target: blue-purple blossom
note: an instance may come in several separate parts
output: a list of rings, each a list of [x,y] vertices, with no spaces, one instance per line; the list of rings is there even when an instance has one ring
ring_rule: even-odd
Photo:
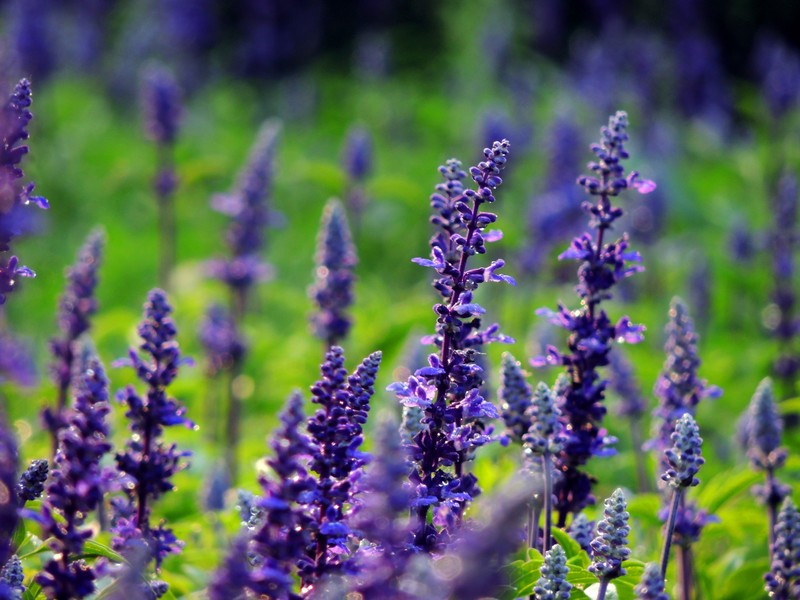
[[[23,212],[28,204],[33,203],[40,208],[49,208],[49,203],[42,197],[32,195],[34,183],[21,183],[24,173],[19,165],[30,149],[24,142],[29,136],[27,128],[33,116],[29,108],[31,104],[31,87],[27,79],[22,79],[17,84],[13,92],[0,111],[0,137],[3,141],[0,145],[0,305],[5,302],[7,294],[13,291],[20,277],[31,277],[36,276],[32,270],[20,264],[16,256],[4,256],[11,248],[10,244],[13,239],[25,231],[25,217]]]
[[[645,567],[641,580],[634,588],[637,600],[669,600],[669,596],[666,594],[664,580],[661,575],[659,567],[657,563],[648,563]]]
[[[141,83],[141,102],[145,131],[149,138],[160,145],[165,146],[174,144],[177,136],[183,109],[180,88],[172,73],[166,68],[162,66],[152,65],[145,70]]]
[[[43,459],[32,460],[29,466],[20,477],[17,485],[18,497],[19,501],[23,504],[27,502],[32,501],[40,497],[44,491],[45,482],[47,479],[49,471],[49,464],[47,460]]]
[[[342,166],[346,174],[351,181],[356,183],[360,183],[370,175],[373,167],[373,154],[372,141],[368,130],[362,127],[354,127],[348,130],[342,153],[341,160]]]
[[[625,496],[621,489],[617,489],[604,503],[603,518],[597,523],[597,535],[591,543],[592,557],[592,563],[587,569],[592,572],[601,580],[608,580],[625,575],[626,571],[622,566],[623,562],[629,558],[630,551],[627,547],[630,528],[628,524],[629,517]]]
[[[541,576],[533,590],[533,599],[538,600],[569,600],[572,586],[567,580],[569,570],[565,553],[561,546],[557,544],[545,553],[544,561],[540,569]]]
[[[207,310],[199,328],[199,340],[205,351],[208,359],[207,367],[209,375],[213,377],[224,371],[229,369],[235,364],[242,360],[246,351],[246,345],[239,332],[236,323],[225,308],[218,304],[213,304]]]
[[[545,383],[541,382],[535,388],[531,404],[526,412],[531,424],[527,432],[523,437],[526,453],[533,456],[541,456],[546,453],[555,454],[561,451],[563,443],[562,431],[563,427],[560,421],[561,412],[556,404],[556,394]]]
[[[338,200],[332,198],[327,204],[324,211],[317,243],[315,282],[309,291],[317,310],[311,319],[315,335],[329,347],[341,343],[348,333],[352,324],[348,311],[353,302],[354,268],[357,263],[357,258],[351,237],[344,208]]]
[[[24,594],[26,590],[24,583],[24,571],[20,560],[17,555],[12,555],[6,564],[0,568],[0,600],[22,600]]]
[[[266,228],[275,223],[276,217],[268,203],[270,199],[276,148],[281,128],[279,122],[269,120],[262,125],[244,167],[238,176],[233,192],[215,196],[212,201],[212,208],[232,218],[225,238],[230,251],[230,258],[213,260],[209,265],[210,276],[223,281],[234,290],[241,290],[243,294],[254,284],[267,278],[271,272],[270,267],[260,258],[265,245]]]
[[[17,497],[17,471],[18,463],[17,448],[13,433],[8,427],[4,410],[0,406],[0,565],[5,565],[12,553],[11,543],[12,535],[17,525],[19,501]]]
[[[513,277],[498,273],[505,261],[497,260],[485,267],[467,268],[469,257],[486,252],[486,244],[500,239],[500,232],[484,230],[498,219],[496,215],[482,210],[483,204],[494,202],[493,190],[501,184],[500,172],[505,167],[510,145],[506,139],[484,149],[484,160],[469,170],[478,190],[465,189],[463,182],[466,176],[459,161],[452,159],[438,169],[445,180],[431,197],[431,205],[436,214],[430,220],[439,229],[430,240],[431,258],[413,258],[414,263],[433,269],[438,274],[433,285],[444,301],[434,306],[437,321],[436,334],[428,339],[439,348],[439,354],[430,354],[427,366],[417,370],[406,382],[398,382],[390,386],[404,405],[418,408],[423,412],[422,429],[413,439],[410,451],[413,468],[410,478],[416,490],[412,504],[418,519],[415,544],[428,553],[439,544],[440,527],[446,531],[457,525],[466,506],[480,491],[475,476],[464,471],[464,464],[472,458],[476,448],[490,441],[484,419],[499,417],[497,409],[480,394],[484,381],[483,369],[478,363],[478,351],[487,343],[513,341],[500,333],[497,324],[481,329],[485,309],[474,301],[473,292],[484,282],[504,282],[514,284]],[[427,518],[432,506],[436,511],[435,524],[429,523]]]
[[[772,561],[770,570],[764,577],[766,584],[765,588],[771,598],[778,600],[788,600],[799,597],[800,591],[800,514],[791,499],[787,497],[784,501],[779,514],[775,528],[775,540],[772,546]]]
[[[800,100],[800,57],[795,50],[785,44],[775,36],[767,34],[762,36],[757,42],[754,53],[754,66],[756,70],[756,74],[761,84],[761,92],[771,117],[776,121],[781,119],[797,107]]]
[[[705,462],[701,455],[703,441],[699,434],[699,428],[691,414],[686,413],[676,422],[674,431],[671,435],[673,446],[664,452],[664,457],[669,467],[660,478],[673,488],[684,488],[696,486],[700,483],[696,476],[700,468]]]
[[[505,423],[509,437],[516,442],[522,443],[523,437],[528,431],[531,425],[531,419],[527,411],[532,402],[533,392],[526,379],[526,374],[521,365],[510,353],[506,352],[502,356],[502,366],[501,370],[502,382],[498,392],[498,397],[501,407],[501,415]]]
[[[598,369],[608,365],[612,341],[634,343],[641,340],[644,327],[634,324],[625,316],[614,325],[600,304],[611,297],[610,289],[623,279],[641,270],[639,254],[629,250],[626,234],[613,242],[605,240],[605,234],[623,214],[622,209],[611,204],[611,199],[627,188],[637,189],[641,193],[648,193],[656,187],[653,182],[641,179],[635,170],[627,174],[621,162],[629,157],[624,145],[627,140],[627,114],[620,111],[610,117],[609,125],[601,129],[601,143],[590,146],[598,160],[588,165],[594,175],[579,177],[578,182],[597,202],[583,202],[583,209],[591,215],[590,226],[597,230],[594,238],[588,232],[575,239],[572,244],[559,258],[579,261],[577,293],[581,299],[581,308],[571,311],[561,304],[557,312],[547,309],[538,309],[537,314],[546,316],[550,322],[570,332],[568,344],[569,354],[563,354],[552,346],[548,346],[546,356],[533,359],[532,365],[558,364],[565,367],[570,380],[560,405],[565,432],[565,444],[555,461],[556,469],[562,473],[555,485],[560,526],[565,526],[568,513],[577,513],[593,502],[591,477],[579,469],[592,457],[613,454],[614,439],[601,426],[606,409],[603,404],[607,382],[601,378]]]
[[[35,385],[37,378],[37,373],[31,349],[24,341],[14,336],[8,331],[0,331],[0,383],[8,380],[13,381],[19,385],[29,387]]]
[[[115,549],[123,551],[138,540],[144,540],[158,567],[167,554],[179,552],[182,546],[169,529],[162,526],[153,527],[150,522],[151,502],[173,489],[172,476],[186,467],[184,459],[190,453],[178,450],[175,444],[167,445],[162,438],[164,428],[177,425],[194,426],[185,416],[185,408],[167,394],[167,389],[177,375],[179,365],[183,363],[176,338],[177,330],[171,317],[172,309],[163,290],[154,289],[150,292],[144,308],[144,318],[137,329],[142,341],[140,348],[144,357],[135,349],[130,349],[128,358],[118,363],[132,366],[140,380],[147,384],[147,393],[142,397],[132,385],[118,392],[117,399],[128,407],[126,414],[133,437],[127,442],[125,451],[116,454],[117,468],[127,481],[123,488],[130,507],[129,515],[119,515],[113,532],[117,535],[114,541]]]
[[[595,526],[594,522],[589,520],[585,513],[579,513],[573,520],[569,527],[568,532],[572,539],[576,541],[584,551],[589,552],[591,542],[594,538]]]
[[[48,597],[60,600],[85,597],[94,592],[96,575],[92,567],[79,558],[83,552],[85,542],[91,535],[91,530],[82,526],[87,516],[101,505],[106,485],[101,466],[103,456],[112,449],[108,441],[109,431],[106,419],[110,409],[108,402],[108,381],[101,363],[95,359],[89,361],[87,370],[81,377],[73,408],[67,416],[67,426],[59,432],[59,445],[42,510],[42,526],[50,538],[50,547],[55,556],[45,564],[36,580]]]
[[[773,387],[771,379],[765,377],[759,384],[751,400],[745,420],[746,425],[748,448],[748,456],[753,467],[757,470],[773,470],[781,467],[785,462],[787,454],[786,450],[781,447],[781,440],[783,424],[775,402]]]
[[[59,300],[58,321],[60,336],[50,340],[50,349],[55,361],[51,364],[51,371],[57,387],[58,395],[56,406],[52,409],[45,409],[44,419],[57,444],[58,431],[65,425],[62,413],[66,406],[72,381],[79,338],[91,328],[90,317],[97,311],[98,305],[95,294],[98,283],[98,269],[100,265],[105,238],[103,231],[98,229],[90,233],[80,250],[76,262],[66,272],[67,285]]]

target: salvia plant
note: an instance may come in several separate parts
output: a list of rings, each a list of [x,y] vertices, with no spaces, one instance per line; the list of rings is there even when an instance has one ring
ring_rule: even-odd
[[[316,310],[311,319],[313,329],[316,336],[328,347],[340,344],[346,337],[352,325],[348,310],[353,302],[354,268],[357,263],[357,257],[350,233],[344,208],[338,200],[332,198],[327,204],[324,211],[317,243],[315,282],[308,292],[314,302]]]
[[[180,127],[183,109],[180,89],[174,75],[165,67],[153,64],[143,73],[140,92],[145,134],[156,144],[156,161],[157,169],[153,184],[158,207],[160,240],[161,245],[158,272],[158,283],[163,287],[168,287],[170,275],[176,260],[177,225],[176,220],[174,195],[178,182],[175,166],[174,149]]]
[[[787,497],[784,501],[778,516],[774,534],[774,541],[772,545],[772,559],[770,571],[766,573],[764,579],[766,584],[765,588],[770,598],[778,600],[787,600],[798,597],[800,593],[800,514],[791,499]]]
[[[596,600],[603,600],[606,595],[610,581],[627,573],[621,564],[629,558],[630,551],[627,547],[630,528],[628,524],[629,516],[626,499],[622,490],[618,488],[604,503],[603,518],[597,523],[597,533],[590,545],[591,549],[592,562],[588,570],[592,572],[598,577],[600,584],[596,596]]]
[[[195,427],[185,416],[185,408],[175,399],[170,397],[167,389],[177,376],[179,367],[184,362],[176,339],[177,330],[171,315],[172,309],[163,290],[155,289],[150,292],[144,308],[144,318],[137,329],[142,342],[138,350],[131,348],[127,359],[122,359],[116,364],[133,366],[137,376],[148,387],[144,396],[131,385],[118,392],[117,399],[127,407],[126,415],[132,435],[123,452],[116,453],[116,467],[122,479],[124,496],[117,498],[115,504],[114,547],[124,555],[128,552],[145,552],[145,564],[153,560],[158,568],[168,554],[180,552],[182,544],[168,527],[151,523],[152,502],[175,487],[171,478],[186,466],[187,452],[178,450],[175,444],[167,444],[163,438],[165,428],[180,425]]]
[[[635,586],[635,590],[637,600],[669,600],[669,596],[666,594],[664,581],[658,564],[654,563],[648,563],[645,568],[640,582]]]
[[[608,435],[602,424],[606,409],[604,403],[606,383],[597,369],[608,365],[612,341],[639,342],[644,328],[623,317],[614,325],[600,304],[611,297],[610,289],[618,282],[640,270],[638,253],[628,249],[627,234],[614,241],[607,241],[606,234],[624,211],[612,205],[611,200],[629,187],[646,194],[656,187],[651,181],[641,179],[635,170],[626,175],[622,161],[629,157],[626,147],[628,119],[626,113],[620,111],[610,117],[608,126],[601,129],[601,143],[590,146],[598,160],[588,164],[594,175],[579,177],[578,182],[597,202],[584,202],[583,209],[591,215],[590,225],[597,231],[594,238],[587,232],[575,239],[570,247],[559,258],[579,261],[577,292],[581,300],[581,308],[571,311],[561,304],[557,312],[542,308],[536,313],[545,316],[554,324],[569,331],[568,353],[562,353],[553,346],[548,346],[546,356],[532,359],[534,367],[548,364],[563,365],[570,381],[559,406],[566,432],[563,448],[554,461],[561,476],[555,484],[559,527],[565,527],[569,513],[576,514],[594,501],[591,477],[581,469],[592,456],[607,456],[614,453],[615,438]]]
[[[364,127],[354,126],[349,129],[347,133],[341,156],[341,162],[346,178],[345,192],[344,196],[347,207],[356,225],[360,223],[363,212],[368,202],[368,198],[365,188],[365,182],[372,172],[374,159],[373,154],[373,142],[368,130]]]
[[[66,407],[76,366],[77,351],[79,340],[91,327],[90,319],[97,310],[96,288],[98,284],[98,271],[102,258],[102,251],[105,239],[104,233],[99,229],[90,233],[80,250],[75,264],[66,271],[67,285],[59,300],[58,315],[58,325],[61,336],[51,339],[50,349],[54,359],[51,369],[57,388],[58,395],[56,405],[53,409],[45,409],[44,420],[53,436],[54,450],[58,445],[58,431],[66,425],[62,414]]]
[[[556,544],[545,553],[544,561],[540,569],[541,576],[534,588],[533,599],[538,600],[569,600],[572,586],[567,580],[569,569],[566,556],[560,545]]]
[[[479,492],[475,475],[466,471],[465,466],[477,448],[490,440],[482,419],[498,417],[497,409],[480,394],[484,370],[476,363],[475,356],[482,346],[493,341],[511,341],[499,333],[497,324],[481,330],[481,316],[486,310],[473,301],[473,293],[482,283],[492,281],[515,282],[511,277],[498,273],[505,261],[497,260],[485,267],[467,268],[470,256],[486,253],[486,243],[500,239],[496,232],[484,232],[487,226],[496,221],[496,215],[482,210],[484,204],[494,202],[493,190],[503,182],[499,175],[506,163],[510,145],[506,139],[484,149],[484,160],[469,170],[477,189],[467,189],[463,184],[466,174],[459,161],[452,159],[439,169],[445,180],[431,197],[431,204],[436,212],[431,221],[439,230],[430,240],[431,258],[416,258],[413,262],[435,270],[438,276],[433,285],[444,301],[433,306],[437,317],[436,333],[431,340],[439,351],[429,356],[429,366],[419,369],[405,382],[398,382],[390,386],[404,405],[422,410],[422,430],[414,436],[410,450],[413,463],[411,480],[416,489],[412,505],[417,517],[415,544],[420,550],[431,552],[457,526],[466,506]],[[428,522],[432,510],[435,514],[434,522]]]

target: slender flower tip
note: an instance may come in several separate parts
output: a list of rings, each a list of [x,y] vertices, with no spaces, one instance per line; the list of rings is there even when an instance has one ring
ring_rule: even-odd
[[[47,460],[42,459],[32,461],[27,469],[20,477],[18,484],[18,497],[23,503],[37,499],[42,495],[49,472],[49,465]]]
[[[634,591],[637,600],[669,600],[669,596],[666,594],[664,581],[661,575],[660,568],[657,563],[648,563],[645,568],[640,582],[635,586]]]
[[[569,535],[580,545],[582,549],[588,552],[590,551],[590,545],[594,535],[594,522],[590,521],[584,513],[580,513],[575,517],[568,530]]]
[[[361,181],[367,177],[372,170],[372,140],[368,131],[363,127],[358,126],[352,128],[348,131],[341,159],[342,165],[345,171],[350,178],[356,181]]]
[[[604,509],[603,518],[597,525],[597,535],[590,545],[592,552],[592,564],[587,569],[592,572],[600,579],[611,579],[627,574],[621,564],[630,556],[630,551],[627,547],[630,528],[628,524],[629,517],[626,500],[622,489],[617,488],[611,496],[604,501]]]
[[[560,545],[556,544],[550,550],[545,553],[544,561],[540,569],[541,576],[533,590],[535,600],[568,600],[570,596],[571,584],[567,582],[568,569],[566,554]]]
[[[512,438],[516,441],[520,442],[530,426],[530,419],[526,412],[531,404],[533,391],[526,380],[526,374],[521,365],[511,353],[504,351],[501,361],[501,373],[502,383],[498,390],[498,397],[501,407],[501,415]]]
[[[748,447],[748,455],[754,468],[762,470],[780,468],[786,460],[786,453],[780,447],[783,424],[776,406],[772,381],[770,378],[765,378],[759,384],[752,398],[744,424]]]
[[[143,72],[141,87],[141,99],[146,133],[152,140],[160,144],[172,144],[176,139],[182,113],[180,88],[171,71],[163,66],[151,65]]]
[[[702,447],[702,440],[697,423],[690,414],[686,413],[677,421],[674,431],[670,436],[674,446],[664,452],[664,456],[670,467],[660,478],[674,488],[698,486],[699,480],[696,476],[700,468],[705,462],[701,455]]]

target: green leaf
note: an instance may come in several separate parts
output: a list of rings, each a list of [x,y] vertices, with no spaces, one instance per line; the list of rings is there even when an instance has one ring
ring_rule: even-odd
[[[13,533],[11,544],[11,549],[14,554],[22,545],[26,538],[27,533],[26,531],[24,519],[20,519],[18,524]]]
[[[580,546],[569,534],[562,530],[555,527],[552,531],[552,535],[556,543],[560,545],[564,551],[568,561],[574,557],[585,554]]]
[[[528,555],[530,558],[526,561],[521,560],[515,561],[506,567],[506,572],[508,580],[508,586],[501,594],[499,600],[513,600],[522,596],[529,596],[532,592],[534,587],[540,576],[540,568],[543,562],[542,556],[537,551],[529,550]]]
[[[738,468],[720,473],[701,485],[701,490],[698,496],[698,503],[711,514],[715,513],[732,500],[749,489],[764,478],[761,474],[751,471]]]
[[[742,565],[739,569],[724,578],[715,589],[715,597],[719,600],[735,600],[741,598],[752,598],[765,597],[763,576],[769,569],[768,559],[764,558],[763,560],[752,561]]]
[[[118,563],[123,563],[127,562],[124,557],[119,554],[109,547],[94,540],[89,540],[85,543],[83,555],[84,558],[90,558],[103,557]]]
[[[39,538],[30,532],[27,532],[24,542],[18,547],[18,555],[21,560],[35,556],[49,550],[48,543],[49,539],[43,541]],[[31,549],[28,550],[29,546]]]
[[[32,582],[28,586],[22,596],[22,600],[33,600],[37,598],[41,595],[41,587],[38,583]]]

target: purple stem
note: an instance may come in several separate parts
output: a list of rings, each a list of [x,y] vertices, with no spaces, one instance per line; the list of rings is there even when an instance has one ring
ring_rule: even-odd
[[[549,452],[545,452],[542,456],[542,464],[544,475],[544,487],[543,491],[544,499],[544,511],[545,519],[543,540],[542,547],[542,556],[550,549],[551,545],[552,517],[552,499],[553,495],[552,474],[552,466]]]
[[[678,600],[690,600],[692,596],[692,591],[693,573],[691,547],[679,545],[676,549],[678,561],[678,573],[679,591]]]
[[[606,595],[607,590],[610,580],[604,577],[605,578],[600,579],[600,584],[595,600],[604,600]]]
[[[679,487],[675,489],[670,509],[669,518],[665,529],[664,542],[661,558],[661,574],[662,578],[666,579],[666,572],[669,559],[671,544],[678,509],[680,505],[682,493],[682,488]]]

